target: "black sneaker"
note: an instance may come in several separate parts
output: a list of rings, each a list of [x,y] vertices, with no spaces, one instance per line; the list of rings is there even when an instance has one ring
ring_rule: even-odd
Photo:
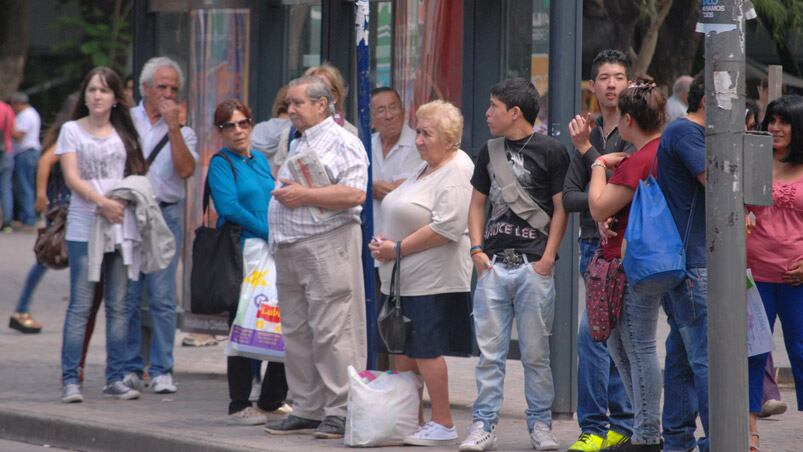
[[[326,416],[313,434],[315,438],[324,439],[334,439],[343,438],[345,431],[345,417],[335,416]]]
[[[315,431],[321,425],[320,421],[307,419],[295,416],[291,414],[284,418],[274,421],[269,421],[265,423],[264,429],[267,433],[279,435],[300,434],[309,434]]]

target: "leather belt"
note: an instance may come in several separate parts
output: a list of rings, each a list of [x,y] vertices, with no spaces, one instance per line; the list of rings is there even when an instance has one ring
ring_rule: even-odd
[[[500,252],[495,253],[495,262],[500,262],[508,268],[515,268],[527,263],[533,263],[540,259],[538,256],[527,253],[521,253],[512,248],[508,248]]]

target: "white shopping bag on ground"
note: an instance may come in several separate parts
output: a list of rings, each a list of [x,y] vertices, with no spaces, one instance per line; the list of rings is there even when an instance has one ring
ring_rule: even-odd
[[[746,293],[747,301],[747,348],[749,357],[770,352],[774,349],[774,343],[772,333],[763,303],[761,299],[760,294],[752,277],[751,269],[747,269],[747,279],[746,277],[747,289]]]
[[[261,239],[251,238],[245,240],[243,255],[243,278],[236,316],[232,325],[226,350],[226,356],[241,356],[263,360],[280,362],[284,360],[284,350],[276,286],[275,263],[267,242]]]
[[[414,432],[418,426],[418,414],[422,384],[421,378],[412,372],[394,372],[364,371],[359,373],[350,365],[348,369],[349,375],[348,410],[344,440],[345,445],[353,447],[367,447],[401,445],[404,438]]]

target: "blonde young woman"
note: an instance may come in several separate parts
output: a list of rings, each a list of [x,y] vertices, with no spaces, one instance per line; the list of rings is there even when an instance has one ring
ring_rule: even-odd
[[[321,65],[309,68],[305,72],[304,76],[316,76],[321,78],[330,90],[333,96],[334,115],[333,116],[334,120],[348,131],[358,137],[358,128],[345,119],[345,99],[348,93],[344,79],[340,71],[330,63],[326,62]]]

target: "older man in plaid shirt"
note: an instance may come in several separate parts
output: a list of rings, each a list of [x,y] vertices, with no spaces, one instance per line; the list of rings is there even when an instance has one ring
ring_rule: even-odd
[[[287,96],[291,121],[300,134],[292,140],[288,158],[305,153],[314,153],[323,165],[332,185],[318,188],[309,188],[294,182],[287,161],[279,171],[276,189],[270,202],[268,216],[271,242],[276,247],[277,285],[286,353],[285,363],[288,386],[293,395],[293,413],[280,420],[266,423],[265,430],[271,434],[312,433],[318,438],[341,438],[344,432],[348,384],[347,365],[363,368],[366,362],[366,339],[360,220],[361,204],[365,201],[368,178],[368,157],[360,140],[337,124],[332,117],[332,95],[326,84],[317,77],[303,77],[290,82]],[[312,208],[324,210],[326,214],[316,219]]]

